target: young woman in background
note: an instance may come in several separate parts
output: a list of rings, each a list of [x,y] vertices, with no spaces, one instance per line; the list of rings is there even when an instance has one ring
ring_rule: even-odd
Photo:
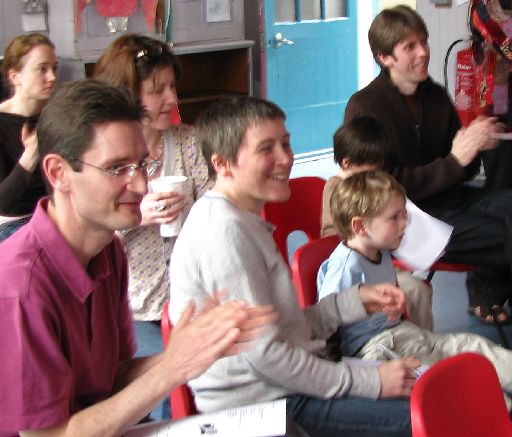
[[[36,33],[17,36],[7,47],[2,64],[2,70],[5,82],[11,90],[11,96],[0,104],[0,242],[8,237],[29,219],[38,200],[46,194],[44,182],[38,165],[39,157],[35,127],[40,114],[54,90],[56,82],[57,60],[53,43],[46,36]]]

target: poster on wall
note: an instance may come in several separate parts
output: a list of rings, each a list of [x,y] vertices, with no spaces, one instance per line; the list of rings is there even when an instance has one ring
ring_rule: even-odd
[[[231,15],[230,0],[206,0],[206,22],[209,23],[230,21],[232,20]]]

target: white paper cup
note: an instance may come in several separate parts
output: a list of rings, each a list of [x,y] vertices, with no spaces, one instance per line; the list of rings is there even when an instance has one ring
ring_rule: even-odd
[[[185,196],[187,177],[185,176],[162,176],[149,181],[149,187],[152,192],[175,192]],[[160,235],[163,237],[170,237],[177,236],[181,230],[183,219],[183,214],[182,212],[170,223],[160,225]]]

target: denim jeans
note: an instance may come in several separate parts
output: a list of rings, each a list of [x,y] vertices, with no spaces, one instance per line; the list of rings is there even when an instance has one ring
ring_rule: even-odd
[[[287,397],[287,415],[303,428],[312,437],[336,437],[340,436],[347,437],[362,437],[379,436],[394,437],[411,435],[411,426],[409,400],[401,399],[394,399],[374,400],[363,398],[353,397],[330,399],[319,399],[301,395],[295,395]]]
[[[142,357],[155,355],[163,351],[164,347],[161,334],[160,321],[134,321],[134,328],[137,344],[136,357]],[[166,397],[162,402],[153,408],[148,418],[150,420],[158,420],[169,419],[171,416],[171,410],[169,397]]]
[[[31,217],[29,216],[3,223],[0,227],[0,242],[4,240],[18,230],[21,226],[25,224],[29,221]]]
[[[452,262],[472,263],[479,267],[475,272],[468,274],[468,288],[470,303],[477,305],[503,304],[512,294],[512,190],[488,190],[480,188],[468,188],[465,196],[455,208],[446,207],[437,217],[455,227],[443,259]]]
[[[482,160],[485,171],[486,178],[485,183],[485,188],[492,189],[497,189],[501,190],[506,189],[512,189],[512,141],[507,140],[501,142],[500,146],[493,150],[482,153]]]

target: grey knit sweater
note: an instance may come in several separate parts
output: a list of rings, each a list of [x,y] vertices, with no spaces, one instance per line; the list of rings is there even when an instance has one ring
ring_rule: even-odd
[[[342,361],[337,363],[318,357],[325,347],[325,341],[339,326],[367,317],[356,286],[345,292],[330,295],[317,304],[303,311],[299,306],[288,268],[277,250],[272,237],[272,226],[253,213],[239,209],[224,197],[211,191],[195,203],[177,240],[171,259],[170,274],[172,278],[170,313],[172,322],[176,323],[187,302],[192,299],[199,303],[207,296],[219,290],[227,290],[229,299],[244,299],[251,305],[273,304],[279,314],[279,319],[273,326],[269,334],[259,339],[251,349],[239,355],[219,360],[205,374],[190,382],[198,409],[206,412],[275,399],[298,393],[320,398],[342,397],[349,395],[377,398],[380,391],[380,376],[377,368],[349,365]]]

